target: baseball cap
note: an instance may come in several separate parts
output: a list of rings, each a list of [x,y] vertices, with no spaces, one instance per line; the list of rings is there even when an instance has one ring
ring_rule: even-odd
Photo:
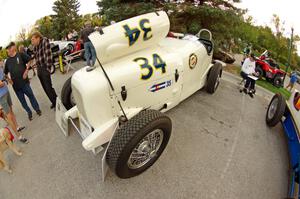
[[[15,46],[15,43],[14,42],[10,42],[7,46],[6,49],[8,49],[13,46]]]

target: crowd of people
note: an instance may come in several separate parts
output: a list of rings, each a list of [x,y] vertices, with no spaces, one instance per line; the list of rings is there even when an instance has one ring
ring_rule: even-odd
[[[1,116],[7,123],[17,136],[22,143],[28,143],[28,141],[20,132],[26,127],[19,127],[12,107],[12,102],[8,88],[10,83],[20,103],[27,114],[29,120],[31,121],[33,117],[32,109],[28,105],[25,96],[29,99],[31,105],[37,115],[41,116],[42,114],[39,104],[30,85],[30,82],[28,76],[28,72],[34,58],[37,66],[38,76],[41,84],[51,103],[50,109],[55,108],[57,95],[52,85],[50,73],[49,71],[53,62],[52,57],[50,44],[48,39],[44,37],[38,32],[34,32],[31,37],[31,42],[34,47],[34,54],[32,57],[25,53],[22,46],[19,47],[19,51],[17,51],[17,47],[14,42],[10,42],[6,48],[8,57],[5,62],[0,60],[0,108]]]
[[[10,128],[21,143],[28,143],[28,139],[24,136],[22,132],[26,127],[18,125],[16,116],[13,110],[13,105],[10,92],[7,86],[11,85],[21,105],[26,112],[30,122],[33,118],[33,112],[40,116],[43,114],[38,101],[30,84],[30,81],[28,75],[30,69],[33,69],[33,65],[35,65],[37,69],[37,74],[41,85],[50,102],[50,109],[55,109],[57,95],[54,87],[53,89],[50,71],[54,60],[53,59],[51,49],[50,40],[42,35],[40,32],[36,31],[31,36],[31,46],[34,48],[29,51],[28,48],[23,45],[18,46],[13,42],[9,43],[6,48],[7,54],[8,56],[6,60],[0,59],[0,117],[8,124],[6,126]],[[80,42],[82,42],[85,50],[85,56],[87,65],[92,66],[95,64],[96,58],[96,54],[95,49],[88,37],[91,33],[95,31],[90,22],[86,22],[84,27],[80,34]],[[27,102],[26,98],[28,98],[31,106],[33,110],[30,107]],[[34,75],[36,75],[35,70],[33,70]]]

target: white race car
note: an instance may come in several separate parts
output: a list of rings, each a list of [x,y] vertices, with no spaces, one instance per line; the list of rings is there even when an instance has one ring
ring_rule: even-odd
[[[206,87],[207,92],[214,93],[218,87],[222,71],[221,64],[212,62],[213,46],[211,33],[207,30],[202,30],[196,35],[188,35],[180,39],[167,37],[170,26],[169,18],[165,12],[161,11],[138,16],[106,27],[98,32],[92,33],[89,37],[95,47],[97,55],[97,63],[95,67],[86,67],[74,73],[71,79],[67,80],[62,90],[61,99],[57,100],[56,120],[64,134],[68,136],[69,124],[73,125],[83,139],[82,145],[85,149],[96,153],[101,150],[104,144],[108,143],[102,161],[102,176],[104,179],[108,166],[119,178],[127,178],[135,176],[146,170],[157,160],[164,150],[170,138],[172,127],[171,119],[166,115],[162,113],[174,107],[200,89]],[[74,119],[79,119],[79,128],[74,123]],[[209,36],[205,39],[201,37],[204,32]]]

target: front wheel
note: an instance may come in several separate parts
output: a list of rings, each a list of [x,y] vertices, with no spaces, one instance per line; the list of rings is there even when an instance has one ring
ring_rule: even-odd
[[[285,98],[280,94],[275,94],[272,99],[268,107],[268,109],[266,115],[266,122],[269,127],[273,127],[277,125],[276,124],[280,122],[285,112],[286,105]]]
[[[219,63],[215,63],[210,70],[207,80],[206,91],[211,94],[215,93],[219,85],[222,73],[222,65]]]
[[[172,126],[170,118],[161,112],[154,110],[146,110],[139,113],[121,126],[114,135],[110,143],[106,156],[106,160],[111,170],[120,178],[129,178],[140,174],[153,165],[161,155],[168,143],[171,134]]]

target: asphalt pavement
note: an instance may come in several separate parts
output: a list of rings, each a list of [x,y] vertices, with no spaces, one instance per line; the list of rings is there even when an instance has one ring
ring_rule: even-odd
[[[253,99],[246,95],[239,93],[236,80],[225,75],[217,92],[213,95],[208,94],[204,91],[199,91],[173,109],[166,113],[173,121],[173,129],[170,141],[165,151],[160,158],[148,171],[134,178],[123,180],[116,177],[113,173],[109,172],[105,182],[101,181],[101,153],[96,156],[84,150],[81,145],[81,137],[74,133],[65,138],[55,122],[55,112],[51,110],[49,101],[36,76],[31,80],[31,84],[44,114],[40,117],[35,114],[32,122],[28,121],[27,117],[16,98],[15,94],[11,92],[13,98],[14,108],[19,123],[27,127],[24,133],[29,139],[30,143],[26,145],[15,142],[24,152],[23,157],[18,157],[10,152],[5,153],[7,158],[11,165],[14,173],[10,175],[2,171],[0,173],[0,199],[7,199],[114,199],[124,198],[137,199],[144,198],[185,199],[256,199],[260,198],[273,199],[285,197],[287,192],[288,168],[288,153],[282,127],[278,125],[272,129],[268,128],[265,123],[265,115],[269,96],[258,95]],[[62,74],[58,72],[53,75],[53,84],[58,94],[67,78],[71,76],[72,71],[67,74]],[[81,61],[75,64],[77,69],[84,65]]]

